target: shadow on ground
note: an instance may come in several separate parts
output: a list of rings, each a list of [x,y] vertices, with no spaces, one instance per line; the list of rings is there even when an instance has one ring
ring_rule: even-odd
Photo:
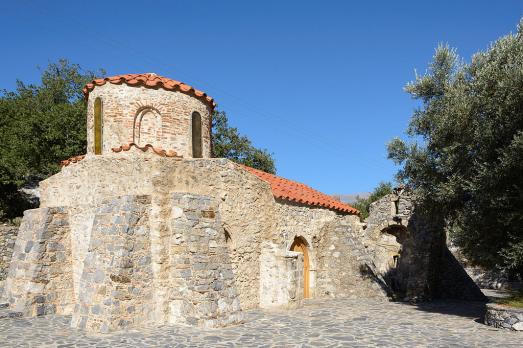
[[[483,319],[486,309],[486,302],[451,300],[433,300],[435,301],[413,304],[409,303],[405,303],[406,306],[411,306],[420,311],[431,313],[436,313],[454,316],[458,316],[472,319],[476,319],[476,321],[483,323]]]

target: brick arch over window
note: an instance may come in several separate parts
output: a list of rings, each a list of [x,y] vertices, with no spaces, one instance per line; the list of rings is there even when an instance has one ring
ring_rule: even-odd
[[[133,135],[133,142],[141,146],[148,144],[155,145],[161,140],[162,132],[162,119],[161,114],[158,109],[150,106],[146,106],[138,109],[134,118]]]

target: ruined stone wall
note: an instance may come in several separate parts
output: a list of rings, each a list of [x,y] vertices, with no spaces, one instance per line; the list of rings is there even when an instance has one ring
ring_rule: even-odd
[[[0,298],[2,293],[5,279],[7,278],[8,271],[14,248],[18,231],[18,226],[5,224],[0,226]]]
[[[144,123],[148,122],[151,127],[144,125],[141,130],[148,142],[156,147],[160,147],[166,150],[173,150],[185,158],[192,157],[192,113],[196,111],[202,116],[202,152],[204,158],[211,157],[210,131],[211,123],[211,109],[207,104],[196,98],[180,92],[169,91],[162,89],[154,89],[142,87],[132,87],[125,84],[117,85],[108,83],[101,86],[97,86],[90,92],[87,107],[87,126],[88,154],[94,153],[94,103],[96,98],[100,97],[102,101],[103,135],[103,145],[102,154],[110,153],[112,148],[128,143],[133,142],[133,129],[135,129],[135,118],[143,108],[150,108],[144,115]]]
[[[428,300],[435,298],[450,298],[476,300],[483,300],[481,292],[448,250],[446,243],[443,219],[436,213],[422,209],[406,191],[399,190],[382,198],[371,205],[365,233],[365,245],[373,257],[378,270],[393,291],[397,298],[411,301]]]

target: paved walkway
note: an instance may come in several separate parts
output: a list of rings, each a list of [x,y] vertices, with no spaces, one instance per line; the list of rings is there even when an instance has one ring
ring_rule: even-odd
[[[192,327],[166,326],[106,335],[89,336],[68,327],[69,317],[44,317],[28,319],[0,319],[0,346],[5,347],[175,347],[379,347],[462,347],[467,346],[490,347],[523,347],[523,333],[501,331],[479,323],[483,305],[479,304],[458,302],[440,302],[419,306],[389,302],[379,302],[371,300],[344,299],[338,300],[309,301],[303,309],[281,312],[247,311],[245,324],[229,328],[204,330]]]

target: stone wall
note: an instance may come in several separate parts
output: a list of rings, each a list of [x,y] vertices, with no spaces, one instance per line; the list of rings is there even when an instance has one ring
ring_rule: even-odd
[[[379,298],[383,299],[387,297],[387,293],[383,286],[383,282],[377,278],[372,260],[357,235],[361,230],[357,217],[339,218],[325,225],[318,239],[314,241],[317,249],[318,258],[317,275],[317,297],[346,298]]]
[[[13,225],[4,224],[0,226],[0,298],[3,291],[4,282],[7,277],[9,266],[12,256],[15,244],[18,231],[18,227]]]
[[[119,191],[132,195],[151,195],[152,202],[161,202],[167,198],[170,192],[188,192],[217,198],[223,228],[228,235],[227,242],[233,271],[242,309],[257,308],[260,304],[260,258],[263,243],[267,241],[277,246],[281,255],[286,253],[297,236],[303,237],[307,241],[311,265],[310,272],[311,296],[315,296],[319,239],[325,226],[334,221],[338,221],[340,215],[331,210],[300,205],[282,201],[276,201],[268,184],[239,166],[225,159],[190,159],[178,160],[170,158],[151,157],[131,152],[127,154],[118,154],[88,157],[80,162],[63,168],[61,172],[41,183],[42,192],[41,201],[42,206],[52,206],[58,204],[78,206],[77,202],[81,202],[87,207],[97,207],[104,199],[117,195]],[[151,223],[156,231],[166,231],[164,216],[166,212],[160,210],[151,212]],[[354,231],[362,229],[356,216],[344,216]],[[82,225],[88,226],[91,218],[87,208],[83,208],[84,214]],[[344,247],[342,243],[349,243],[348,239],[340,239],[338,248],[351,251],[351,247]],[[324,250],[330,257],[335,254],[328,250]],[[357,291],[358,284],[351,284],[352,288]],[[82,216],[76,211],[70,216]],[[360,290],[361,295],[368,292]],[[158,203],[157,207],[164,206]]]
[[[150,122],[150,127],[143,125],[140,131],[147,140],[153,145],[168,150],[173,150],[185,158],[192,157],[192,113],[196,111],[202,116],[202,151],[204,159],[211,156],[210,132],[212,116],[210,106],[195,97],[179,92],[132,86],[124,84],[118,85],[108,83],[104,85],[95,87],[89,94],[89,99],[87,105],[87,154],[94,154],[94,101],[98,97],[102,99],[103,137],[102,155],[111,153],[111,148],[133,142],[133,130],[137,133],[137,124],[134,118],[143,116],[143,122]]]
[[[256,308],[259,304],[259,259],[262,237],[270,235],[274,229],[274,221],[273,217],[274,199],[268,184],[229,161],[222,159],[189,159],[181,161],[167,158],[151,157],[134,158],[130,156],[117,154],[113,156],[98,156],[85,159],[79,163],[63,168],[60,173],[42,182],[42,206],[52,206],[60,203],[73,206],[78,202],[82,202],[91,207],[95,207],[108,197],[115,196],[119,192],[138,195],[152,195],[152,200],[161,199],[171,191],[188,192],[217,197],[222,221],[225,229],[230,236],[229,247],[234,271],[243,309]],[[162,219],[157,219],[160,228]],[[98,172],[99,177],[91,175]],[[101,179],[111,177],[111,180]]]
[[[31,316],[49,314],[71,314],[75,302],[73,288],[71,242],[67,211],[62,206],[52,208],[41,208],[26,211],[20,227],[11,262],[8,277],[5,282],[4,296],[12,310]]]
[[[310,294],[311,298],[336,297],[365,297],[385,298],[386,294],[375,279],[367,275],[363,270],[373,267],[369,256],[360,241],[362,234],[362,227],[357,216],[353,215],[340,215],[331,210],[301,205],[280,200],[276,200],[276,212],[274,216],[277,220],[276,231],[271,236],[269,247],[263,251],[267,259],[267,254],[272,254],[278,261],[273,264],[265,265],[265,275],[262,275],[262,287],[261,291],[265,293],[265,299],[261,302],[263,306],[271,306],[284,298],[288,300],[291,306],[295,306],[292,294],[288,295],[281,275],[277,270],[283,270],[288,274],[292,274],[288,265],[294,253],[290,253],[290,247],[297,238],[304,240],[308,245]],[[271,298],[266,292],[271,287],[271,283],[273,288],[282,290]],[[303,288],[302,284],[297,283],[299,288]],[[298,260],[297,267],[302,267]]]
[[[265,308],[297,308],[301,306],[303,298],[303,261],[303,254],[286,250],[282,250],[278,246],[269,242],[265,242],[262,248],[260,260],[260,307]]]
[[[519,291],[523,290],[523,281],[519,280],[516,278],[511,278],[507,273],[500,269],[493,268],[489,269],[471,263],[463,254],[459,247],[453,244],[449,237],[447,240],[448,247],[453,256],[465,270],[472,280],[482,289],[500,289],[512,291]]]
[[[316,288],[318,259],[319,257],[317,248],[318,244],[317,242],[325,225],[336,219],[337,214],[330,210],[310,207],[278,200],[276,206],[276,210],[275,219],[277,222],[275,233],[271,234],[271,241],[279,246],[279,250],[289,251],[292,244],[297,237],[302,238],[308,244],[310,293],[311,297],[316,297]]]
[[[175,323],[210,327],[223,326],[241,321],[240,304],[218,210],[215,202],[207,197],[174,192],[165,203],[169,212],[166,218],[169,234],[155,236],[151,228],[154,211],[163,209],[155,205],[150,196],[126,196],[108,200],[97,209],[93,225],[89,249],[85,258],[77,304],[73,313],[72,326],[92,332],[107,332],[148,323],[155,324]]]
[[[5,288],[5,297],[11,310],[30,316],[50,314],[72,314],[72,326],[92,332],[107,332],[149,323],[154,325],[172,323],[213,327],[239,323],[242,319],[240,301],[217,201],[207,196],[172,192],[162,199],[148,195],[128,195],[106,199],[97,206],[89,233],[88,247],[83,251],[70,245],[83,238],[73,238],[68,209],[61,207],[45,207],[26,211],[19,231]],[[166,230],[155,230],[158,226],[158,218],[165,222]],[[80,265],[72,261],[83,256],[81,271],[74,269]],[[75,287],[73,273],[81,273],[79,284]]]
[[[477,300],[483,300],[484,296],[452,255],[447,248],[443,221],[436,213],[432,213],[417,206],[409,193],[399,190],[382,198],[371,205],[366,231],[365,244],[373,256],[375,264],[397,298],[404,300],[414,301],[429,300],[433,298],[447,298]]]
[[[134,326],[140,323],[153,321],[154,306],[153,301],[153,275],[151,270],[150,235],[148,215],[150,206],[150,196],[124,196],[120,198],[111,199],[100,205],[96,212],[92,229],[88,250],[84,258],[78,294],[78,298],[73,315],[72,326],[90,331],[103,333],[130,326]]]
[[[171,308],[171,323],[184,321],[189,324],[210,327],[224,326],[241,322],[243,317],[241,313],[240,302],[225,236],[221,221],[221,215],[216,201],[210,197],[181,193],[175,193],[172,197],[173,208],[170,222],[172,231],[171,235],[174,239],[171,253],[172,263],[177,270],[170,274],[173,278],[173,284],[169,287]]]
[[[487,306],[484,321],[485,324],[491,326],[501,329],[516,331],[523,331],[523,309],[521,308],[510,307],[498,304],[490,303]]]

